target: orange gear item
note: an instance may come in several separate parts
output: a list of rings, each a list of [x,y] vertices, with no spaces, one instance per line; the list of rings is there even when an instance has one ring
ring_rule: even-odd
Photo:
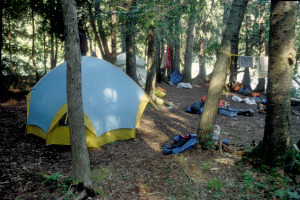
[[[260,93],[256,92],[252,92],[250,95],[253,97],[260,97],[261,96]]]

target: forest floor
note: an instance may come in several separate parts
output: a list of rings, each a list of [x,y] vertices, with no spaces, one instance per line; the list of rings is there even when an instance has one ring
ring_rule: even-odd
[[[136,138],[107,145],[100,148],[89,148],[92,175],[98,194],[94,199],[126,199],[130,200],[141,199],[173,200],[178,199],[286,199],[288,194],[296,199],[300,196],[293,189],[299,187],[299,176],[293,177],[293,179],[280,177],[284,170],[279,170],[273,173],[262,173],[262,167],[254,170],[248,162],[241,162],[243,152],[252,148],[253,141],[256,145],[263,139],[265,114],[260,114],[256,105],[250,105],[232,101],[231,96],[236,95],[242,98],[247,97],[236,93],[229,93],[229,97],[222,96],[222,100],[229,102],[235,108],[254,109],[254,116],[245,116],[229,117],[221,115],[217,116],[216,124],[220,126],[222,137],[228,139],[230,148],[234,149],[234,152],[224,152],[221,156],[217,150],[208,150],[204,151],[199,148],[195,148],[176,155],[163,155],[161,147],[172,143],[172,138],[179,134],[192,134],[196,133],[201,115],[187,113],[186,109],[206,95],[208,86],[203,83],[194,85],[193,89],[181,89],[163,83],[157,85],[167,90],[167,94],[164,98],[174,103],[172,110],[164,107],[157,110],[150,105],[146,109],[142,117],[140,125],[136,132]],[[44,140],[32,135],[24,135],[26,122],[26,103],[24,94],[17,96],[12,96],[1,103],[0,124],[1,143],[0,148],[0,199],[56,199],[68,191],[70,184],[70,179],[71,153],[69,146],[45,146]],[[292,106],[291,121],[291,138],[293,144],[300,139],[300,106]],[[73,195],[69,194],[64,199],[73,199]]]

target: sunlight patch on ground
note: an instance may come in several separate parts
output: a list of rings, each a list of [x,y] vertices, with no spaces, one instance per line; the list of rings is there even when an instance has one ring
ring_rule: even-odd
[[[234,165],[235,161],[234,159],[230,158],[226,158],[222,157],[224,158],[215,158],[214,160],[219,163],[224,164],[230,165]]]
[[[151,130],[151,132],[147,131],[148,132],[143,132],[147,134],[141,134],[141,136],[145,142],[146,142],[149,147],[158,152],[162,151],[161,150],[161,143],[163,143],[169,140],[169,137],[165,134],[159,129],[157,127],[153,121],[149,119],[143,119],[143,123],[142,125],[144,130]]]
[[[144,184],[139,181],[138,186],[139,194],[141,199],[146,199],[159,200],[164,199],[163,197],[156,192],[152,192],[150,187],[145,184]]]
[[[206,182],[208,178],[204,173],[202,168],[201,167],[202,165],[196,160],[191,160],[190,157],[185,157],[184,154],[179,154],[181,155],[176,155],[174,158],[179,164],[182,168],[184,172],[188,178],[189,179],[197,183],[206,183]]]
[[[168,116],[172,118],[177,119],[184,122],[185,121],[187,120],[185,118],[180,116],[173,113],[168,113]]]

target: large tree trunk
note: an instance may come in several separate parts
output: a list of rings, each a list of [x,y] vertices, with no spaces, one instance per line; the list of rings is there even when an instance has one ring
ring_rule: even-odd
[[[148,50],[147,70],[147,76],[145,88],[145,91],[154,101],[155,99],[154,91],[156,79],[156,70],[155,61],[156,49],[157,41],[156,43],[157,37],[156,39],[155,32],[156,32],[154,27],[150,27],[148,31]],[[159,51],[158,54],[159,56]]]
[[[81,55],[79,41],[78,20],[77,22],[76,6],[74,0],[62,0],[62,5],[64,22],[66,30],[66,49],[67,71],[67,95],[69,122],[70,140],[71,144],[72,158],[72,175],[74,182],[83,182],[85,186],[90,186],[92,185],[90,164],[88,151],[86,143],[86,137],[84,123],[84,117],[82,99],[81,69]]]
[[[36,64],[35,59],[35,39],[36,35],[35,30],[35,24],[34,11],[32,6],[32,52],[31,56],[33,68],[35,75],[35,81],[37,82],[39,81],[39,77]]]
[[[218,112],[218,108],[224,86],[226,78],[226,69],[229,64],[229,55],[231,51],[231,40],[232,36],[239,32],[241,25],[245,12],[248,0],[233,0],[232,6],[229,17],[231,19],[227,21],[227,25],[223,33],[223,37],[220,50],[217,55],[217,59],[213,73],[212,79],[211,79],[206,99],[197,132],[197,137],[201,143],[204,148],[208,140],[211,140],[211,138],[206,136],[210,134],[210,128],[214,125],[216,117]]]
[[[136,65],[135,46],[135,32],[136,20],[137,20],[135,15],[132,11],[133,9],[132,7],[135,6],[136,2],[134,1],[132,5],[133,6],[130,6],[129,11],[127,15],[126,24],[126,74],[132,78],[137,84],[139,84],[136,72]]]
[[[188,25],[187,36],[187,40],[185,56],[185,63],[183,77],[183,81],[186,82],[191,82],[192,76],[192,65],[193,55],[194,41],[195,35],[194,31],[195,23],[195,13],[193,12],[191,12]],[[191,10],[194,10],[195,6],[194,8],[195,5],[191,4]]]
[[[267,88],[267,105],[266,107],[267,111],[265,128],[263,142],[264,154],[266,159],[266,163],[272,166],[277,165],[285,158],[287,149],[290,144],[290,130],[291,96],[290,92],[292,81],[293,68],[295,64],[296,49],[295,44],[295,30],[297,2],[295,1],[271,1],[271,5],[269,51],[268,87]]]

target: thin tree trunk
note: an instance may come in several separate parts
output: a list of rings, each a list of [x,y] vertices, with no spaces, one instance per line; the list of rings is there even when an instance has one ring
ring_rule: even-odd
[[[37,82],[39,81],[39,77],[36,64],[35,59],[35,39],[36,35],[35,30],[35,24],[34,11],[32,7],[32,54],[31,56],[33,68],[35,75],[35,81]]]
[[[97,19],[99,20],[97,20],[98,30],[102,44],[102,45],[104,52],[104,57],[103,59],[109,62],[111,62],[110,54],[108,46],[108,44],[102,23],[102,20]],[[96,3],[95,4],[95,9],[96,13],[100,13],[100,3],[98,2]]]
[[[185,63],[183,77],[183,81],[186,82],[191,82],[192,76],[192,64],[193,56],[194,40],[195,36],[194,29],[196,21],[195,20],[195,13],[193,12],[191,12],[189,21],[188,25],[187,36],[187,40],[185,56]],[[190,6],[194,6],[193,4]],[[192,7],[191,9],[193,9]]]
[[[132,11],[133,8],[132,7],[135,6],[136,2],[134,1],[133,0],[132,6],[130,6],[129,11],[127,15],[126,24],[126,74],[132,78],[137,84],[139,84],[136,72],[136,65],[135,46],[135,35],[136,17],[134,13]]]
[[[180,59],[181,61],[180,56],[181,55],[180,48],[181,39],[180,41],[180,34],[178,32],[175,32],[174,45],[174,59],[173,63],[170,64],[173,65],[173,69],[175,70],[179,70],[177,71],[180,72]],[[178,16],[176,17],[175,26],[175,30],[177,30],[178,30],[180,26],[181,28],[181,22],[180,24],[181,19],[180,16]]]
[[[54,62],[54,66],[58,65],[57,64],[58,50],[59,46],[58,48],[58,36],[56,36],[55,39],[55,47]]]
[[[154,27],[150,27],[148,31],[148,49],[147,72],[147,76],[145,88],[145,91],[154,101],[155,99],[154,91],[156,79],[156,67],[154,64],[156,52],[156,39],[155,32],[156,32]],[[159,55],[159,52],[158,53]]]
[[[251,41],[250,28],[252,28],[251,20],[250,16],[247,16],[246,25],[246,49],[245,56],[251,56],[252,54],[252,45]],[[249,68],[245,68],[245,70],[243,78],[243,87],[252,90],[251,85],[251,68],[247,67]]]
[[[121,54],[122,53],[126,52],[126,28],[123,22],[120,23],[120,28],[121,44],[121,52],[122,50]]]
[[[117,33],[117,26],[116,22],[117,18],[115,17],[117,17],[115,13],[113,13],[111,17],[111,43],[112,55],[111,60],[112,64],[116,65],[117,63],[117,35],[116,37]],[[113,12],[115,12],[115,7],[112,8]]]
[[[100,40],[97,30],[94,18],[93,16],[91,4],[89,4],[89,9],[90,21],[93,31],[95,39],[98,45],[99,51],[100,49],[101,56],[104,60],[105,56],[105,54]]]
[[[71,144],[72,158],[72,176],[75,182],[82,182],[88,187],[92,185],[90,164],[88,151],[86,143],[86,137],[84,123],[84,117],[82,99],[81,69],[81,56],[79,40],[78,21],[77,22],[76,6],[74,1],[66,0],[62,0],[62,5],[64,22],[66,30],[66,49],[67,71],[67,97],[68,107],[70,140]]]
[[[12,56],[12,52],[11,37],[11,27],[10,16],[8,16],[8,34],[9,48],[9,52],[10,64],[10,68],[11,66],[10,72],[13,77],[14,74],[14,66]]]
[[[206,29],[206,22],[203,22],[203,24],[201,26],[200,38],[199,43],[200,48],[198,57],[199,63],[199,75],[195,78],[198,80],[205,80],[206,78],[206,74],[205,57],[205,51],[207,44],[207,39],[206,34],[207,36]]]
[[[44,75],[48,74],[47,73],[47,60],[46,45],[46,32],[47,31],[43,30],[43,45],[44,59],[44,63],[43,61],[44,65]]]
[[[52,70],[55,66],[55,65],[54,59],[55,60],[54,56],[55,58],[54,53],[54,34],[55,33],[51,32],[50,40],[51,46],[51,51],[50,58],[51,64],[51,68]]]
[[[266,56],[266,23],[264,19],[263,20],[264,15],[264,11],[262,11],[263,13],[261,17],[261,21],[259,25],[259,55],[262,56]],[[265,90],[265,79],[263,76],[262,78],[258,78],[258,83],[256,88],[255,91],[260,92],[264,92]],[[263,5],[260,10],[264,10],[265,9],[265,5]]]
[[[265,128],[263,142],[264,151],[260,151],[264,154],[266,163],[271,166],[278,165],[280,161],[284,161],[288,147],[290,146],[290,131],[291,95],[290,91],[292,84],[293,67],[295,66],[296,49],[295,44],[295,30],[297,1],[271,1],[271,5],[269,51],[268,87],[267,88],[267,104],[266,109],[267,111]]]
[[[219,104],[224,86],[226,78],[226,69],[229,64],[229,55],[232,46],[231,41],[232,36],[239,32],[241,25],[245,12],[248,0],[234,0],[232,6],[229,17],[232,20],[228,20],[226,28],[223,33],[223,37],[220,50],[217,55],[217,59],[212,78],[209,86],[208,91],[200,121],[197,132],[197,137],[201,143],[204,148],[208,140],[211,140],[210,134],[211,128],[214,124],[218,111]]]

